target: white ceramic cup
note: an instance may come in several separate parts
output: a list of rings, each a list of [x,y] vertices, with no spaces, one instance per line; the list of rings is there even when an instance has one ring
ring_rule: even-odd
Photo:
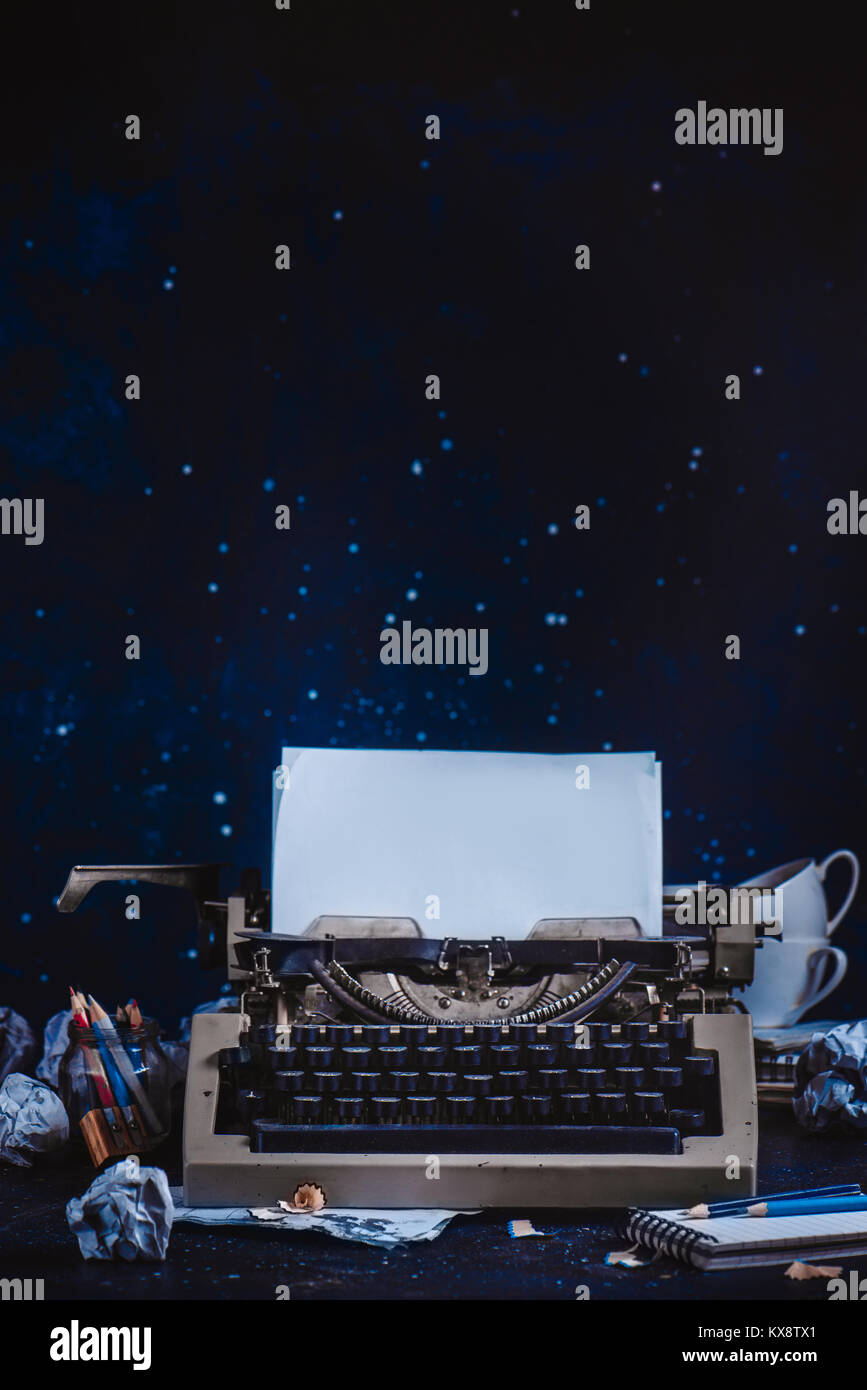
[[[788,1027],[794,1024],[812,1007],[831,993],[842,981],[848,965],[846,953],[836,947],[807,939],[790,939],[786,936],[787,924],[784,920],[784,939],[766,938],[761,949],[756,951],[754,982],[739,996],[751,1014],[755,1027]],[[826,979],[828,964],[833,958],[834,968]]]
[[[776,912],[781,913],[783,941],[820,941],[829,938],[848,911],[857,890],[860,874],[859,861],[849,849],[836,850],[818,865],[814,859],[803,859],[791,862],[743,882],[740,886],[775,889]],[[828,920],[828,907],[823,885],[829,866],[837,859],[845,859],[851,867],[851,881],[842,905],[832,918]]]

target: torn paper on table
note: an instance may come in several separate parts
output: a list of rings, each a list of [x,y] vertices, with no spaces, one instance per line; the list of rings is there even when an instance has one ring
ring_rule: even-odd
[[[291,1213],[278,1207],[256,1208],[243,1207],[225,1208],[187,1207],[183,1205],[182,1188],[172,1189],[175,1202],[175,1222],[213,1226],[268,1227],[292,1232],[317,1231],[342,1240],[358,1242],[389,1249],[404,1243],[434,1240],[456,1215],[473,1215],[476,1211],[439,1209],[407,1210],[344,1208],[327,1208],[315,1213]]]

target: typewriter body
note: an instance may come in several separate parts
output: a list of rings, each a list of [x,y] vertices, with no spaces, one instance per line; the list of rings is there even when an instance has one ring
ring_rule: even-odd
[[[176,883],[193,890],[199,909],[199,957],[206,966],[224,962],[238,999],[232,1008],[194,1015],[184,1113],[184,1200],[195,1205],[263,1205],[290,1198],[301,1184],[317,1183],[331,1207],[539,1207],[664,1205],[755,1193],[757,1110],[751,1019],[734,1002],[733,988],[751,983],[755,950],[777,924],[751,921],[683,928],[675,921],[672,898],[659,902],[660,929],[651,936],[634,916],[581,915],[537,917],[524,935],[439,934],[424,918],[321,912],[300,931],[274,931],[272,898],[255,871],[245,871],[239,891],[220,901],[214,865],[75,868],[59,905],[70,911],[95,882],[108,878]]]

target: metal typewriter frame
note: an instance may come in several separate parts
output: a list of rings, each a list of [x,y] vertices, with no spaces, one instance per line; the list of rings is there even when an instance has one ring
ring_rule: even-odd
[[[528,960],[549,955],[554,964],[581,958],[589,968],[617,956],[639,955],[647,970],[658,970],[662,991],[652,996],[669,1005],[671,1017],[692,1017],[692,1046],[718,1053],[722,1134],[684,1137],[681,1154],[421,1153],[256,1153],[245,1135],[215,1133],[220,1085],[219,1050],[237,1046],[265,999],[278,1028],[291,1025],[291,1016],[305,1017],[304,956],[312,951],[327,960],[338,947],[345,959],[370,962],[377,954],[442,966],[453,959],[443,942],[389,930],[379,939],[371,922],[364,938],[347,937],[313,925],[305,938],[280,937],[269,932],[270,895],[261,889],[257,871],[245,870],[241,891],[224,901],[216,900],[217,865],[75,867],[57,904],[60,911],[73,911],[96,883],[151,881],[189,888],[199,907],[199,957],[204,966],[227,965],[230,981],[248,986],[242,993],[242,1012],[204,1013],[193,1017],[185,1103],[183,1149],[185,1201],[195,1205],[259,1205],[289,1198],[300,1183],[316,1182],[332,1207],[494,1207],[519,1204],[525,1207],[617,1206],[707,1200],[756,1192],[758,1114],[751,1018],[732,1004],[731,986],[752,981],[754,951],[764,935],[779,932],[775,923],[709,929],[705,938],[670,935],[659,939],[585,936],[579,940],[544,934],[534,942],[507,943]],[[253,951],[264,943],[278,959],[275,971],[253,968]],[[692,994],[700,1011],[684,1006]]]

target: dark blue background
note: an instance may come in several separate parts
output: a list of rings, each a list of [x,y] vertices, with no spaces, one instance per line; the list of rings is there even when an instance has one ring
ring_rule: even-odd
[[[69,980],[112,1003],[133,993],[167,1024],[221,986],[191,959],[193,912],[166,890],[142,889],[143,920],[125,921],[122,889],[101,889],[74,918],[52,909],[71,863],[214,859],[269,868],[270,772],[283,742],[344,747],[445,747],[560,752],[654,748],[664,763],[665,878],[733,878],[845,844],[864,855],[864,538],[827,535],[826,501],[866,484],[863,456],[864,194],[860,55],[843,6],[743,8],[593,2],[588,14],[561,2],[397,4],[296,0],[285,14],[265,3],[222,7],[198,2],[39,16],[10,54],[15,99],[4,182],[2,495],[45,498],[45,544],[1,537],[4,905],[0,997],[38,1022],[64,1004]],[[377,652],[387,613],[426,626],[488,626],[491,669],[477,680],[450,669],[382,667]],[[697,103],[785,108],[784,150],[677,147],[673,112]],[[835,940],[858,956],[833,1008],[861,1014],[863,895]],[[592,503],[592,530],[578,534],[570,521],[578,503]],[[273,529],[276,504],[292,506],[291,532]],[[143,400],[124,400],[126,374],[142,376]],[[591,245],[591,272],[573,269],[575,245]],[[292,271],[274,270],[276,244],[290,244]],[[724,401],[723,380],[739,373],[743,399]],[[126,114],[141,115],[142,141],[124,139]],[[128,633],[142,637],[141,662],[123,659]],[[424,399],[427,373],[441,375],[442,401]],[[741,636],[741,662],[723,659],[729,633]],[[442,140],[424,140],[427,114],[440,115]]]

